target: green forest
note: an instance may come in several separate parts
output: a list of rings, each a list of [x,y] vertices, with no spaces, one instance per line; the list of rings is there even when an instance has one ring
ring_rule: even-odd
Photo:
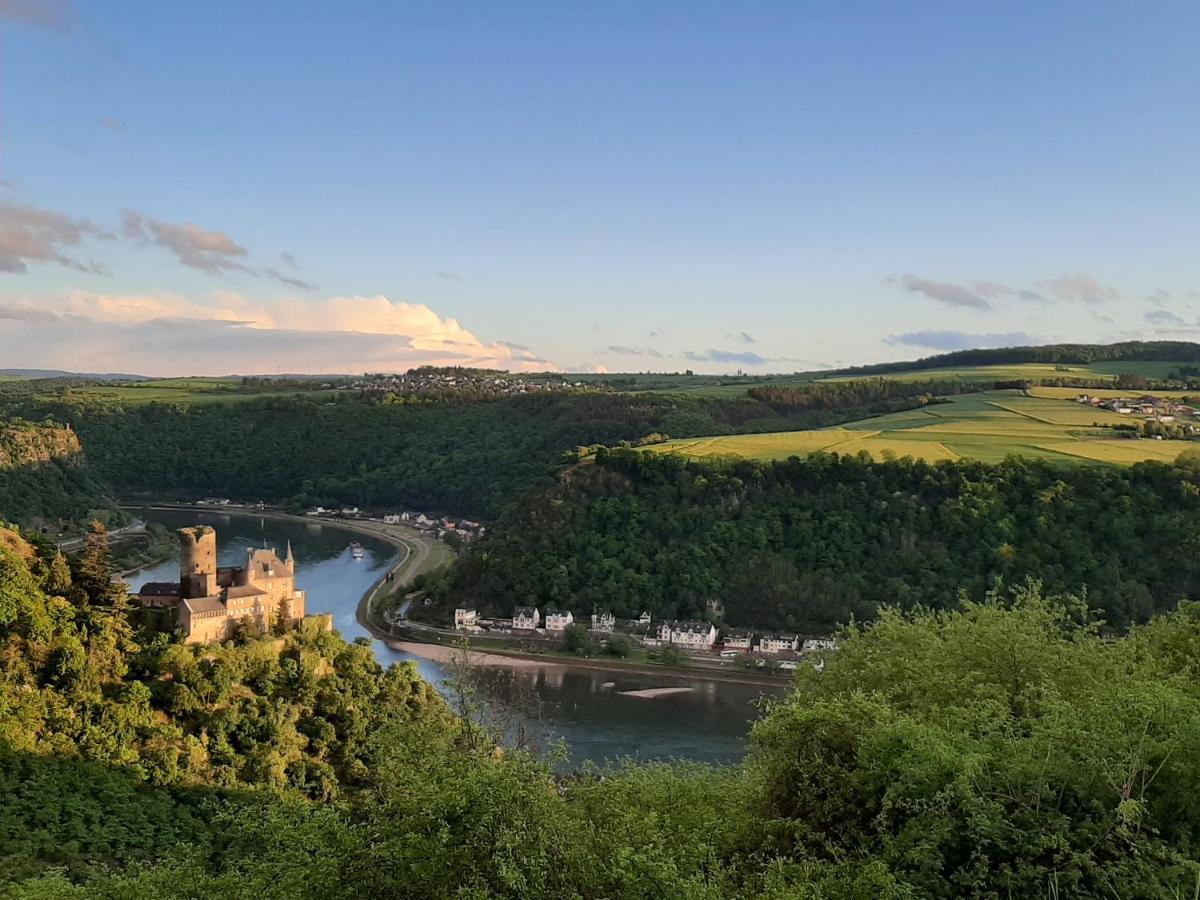
[[[71,528],[81,528],[94,518],[109,518],[115,514],[115,504],[108,487],[83,454],[76,434],[53,422],[37,424],[19,419],[7,419],[0,422],[0,516],[25,525],[61,525]]]
[[[874,463],[868,458],[822,454],[767,463],[742,460],[688,461],[678,456],[617,449],[596,454],[594,464],[576,466],[553,487],[531,496],[448,570],[428,576],[423,584],[446,604],[474,602],[482,612],[510,615],[512,605],[555,605],[582,612],[601,606],[627,617],[648,609],[656,618],[704,616],[712,600],[723,604],[726,624],[822,633],[852,619],[871,619],[882,606],[946,608],[964,596],[978,601],[995,585],[1037,577],[1053,591],[1079,593],[1113,627],[1121,630],[1200,592],[1200,452],[1187,451],[1176,464],[1143,463],[1130,467],[1060,467],[1044,461],[1011,458],[1001,464],[899,460]]]
[[[565,452],[580,446],[637,441],[651,434],[670,437],[789,430],[822,426],[928,403],[927,385],[868,388],[852,382],[819,386],[820,403],[788,407],[749,397],[724,400],[647,394],[563,393],[474,402],[394,403],[346,394],[324,397],[273,398],[218,404],[90,402],[67,394],[31,399],[19,394],[7,399],[9,409],[36,420],[49,415],[72,423],[95,470],[119,493],[164,497],[216,495],[288,503],[296,507],[350,505],[374,508],[405,506],[495,518],[528,490],[551,483]]]
[[[1025,584],[946,611],[884,609],[872,623],[846,629],[824,668],[799,670],[792,692],[772,704],[753,730],[745,763],[725,767],[628,763],[556,774],[550,760],[504,746],[501,733],[470,717],[458,718],[405,664],[381,672],[367,648],[328,634],[244,635],[220,647],[184,647],[136,629],[108,575],[102,532],[74,563],[4,530],[0,551],[0,893],[13,898],[483,898],[803,898],[1186,897],[1200,884],[1200,809],[1193,790],[1200,776],[1200,605],[1187,604],[1115,639],[1103,637],[1083,600]]]

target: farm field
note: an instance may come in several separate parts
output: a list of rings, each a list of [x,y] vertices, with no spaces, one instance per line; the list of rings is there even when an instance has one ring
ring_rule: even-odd
[[[676,452],[695,457],[734,455],[761,460],[779,459],[821,451],[854,454],[864,450],[876,459],[910,456],[930,461],[962,458],[996,463],[1013,454],[1053,460],[1065,464],[1099,462],[1124,465],[1146,460],[1172,461],[1184,449],[1200,447],[1192,442],[1115,438],[1110,430],[1093,426],[1129,422],[1131,418],[1106,411],[1080,407],[1071,400],[1027,396],[1018,391],[996,391],[962,395],[944,403],[814,431],[737,435],[677,440],[646,448],[652,452]]]
[[[306,390],[273,390],[253,391],[241,390],[240,379],[198,378],[182,378],[108,384],[69,388],[70,395],[77,398],[93,399],[97,402],[119,403],[136,405],[149,403],[196,404],[226,403],[257,399],[297,396],[316,396],[327,395],[332,391]]]

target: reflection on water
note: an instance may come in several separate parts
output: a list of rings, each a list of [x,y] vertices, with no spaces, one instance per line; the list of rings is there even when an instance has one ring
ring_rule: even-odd
[[[771,688],[664,673],[640,674],[527,662],[483,667],[477,673],[483,689],[502,710],[510,710],[538,746],[546,748],[561,739],[567,742],[572,764],[629,757],[648,759],[671,757],[714,762],[734,761],[742,757],[748,727],[757,714],[756,699]],[[297,563],[297,586],[306,590],[309,613],[332,612],[336,628],[348,641],[368,634],[356,620],[356,608],[363,594],[396,562],[396,549],[385,542],[324,523],[269,518],[246,513],[146,510],[141,517],[173,529],[192,524],[209,524],[217,530],[220,565],[242,564],[247,547],[276,546],[281,553],[290,539]],[[375,641],[372,648],[382,664],[412,660],[423,677],[445,692],[450,667],[402,652]],[[133,590],[146,581],[178,579],[178,559],[144,569],[129,578]],[[657,688],[684,688],[657,696],[634,696],[629,693]],[[351,558],[349,541],[358,540],[366,549],[362,560]]]

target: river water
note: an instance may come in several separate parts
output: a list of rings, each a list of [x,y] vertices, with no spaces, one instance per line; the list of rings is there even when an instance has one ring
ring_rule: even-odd
[[[668,673],[641,674],[523,661],[488,666],[479,672],[480,686],[506,723],[519,723],[535,748],[545,749],[564,741],[571,765],[630,757],[643,760],[673,758],[707,762],[731,762],[742,758],[749,726],[759,713],[756,702],[764,692],[778,694],[775,688]],[[386,542],[323,522],[306,522],[221,511],[144,510],[135,514],[173,529],[194,524],[212,525],[217,532],[220,565],[242,565],[248,547],[274,546],[281,557],[290,539],[297,564],[297,586],[306,590],[308,613],[331,612],[338,631],[348,640],[369,635],[356,620],[356,608],[363,594],[397,561],[397,550]],[[374,640],[374,654],[384,666],[399,661],[413,661],[424,678],[446,693],[450,671],[446,665],[397,650]],[[129,576],[132,591],[145,582],[178,580],[177,557]],[[657,688],[683,689],[651,697],[627,693]],[[353,560],[348,546],[353,539],[364,545],[364,558]]]

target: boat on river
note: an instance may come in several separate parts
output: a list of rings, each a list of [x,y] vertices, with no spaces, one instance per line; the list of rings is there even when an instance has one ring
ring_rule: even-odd
[[[353,558],[357,560],[363,559],[364,555],[364,550],[363,545],[356,541],[350,543],[350,550]]]

